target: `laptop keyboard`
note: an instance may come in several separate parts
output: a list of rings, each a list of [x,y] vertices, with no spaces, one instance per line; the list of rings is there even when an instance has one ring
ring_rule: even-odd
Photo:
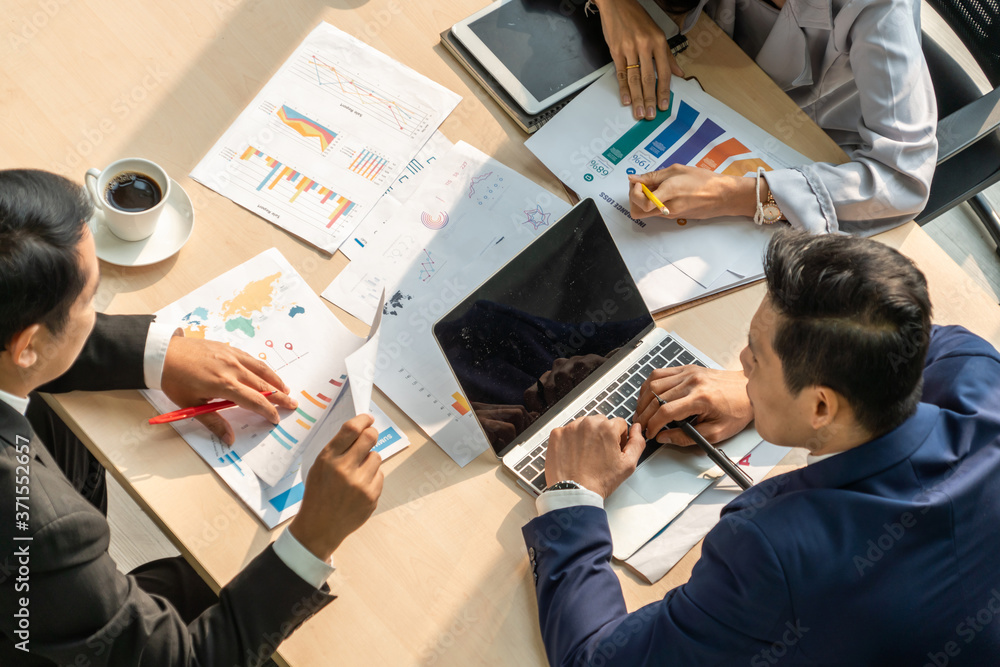
[[[601,415],[609,418],[622,417],[631,425],[631,420],[638,402],[639,388],[654,369],[674,366],[693,365],[706,366],[668,335],[644,356],[612,382],[589,403],[574,415],[565,421],[563,425],[585,415]],[[547,438],[514,466],[514,470],[533,486],[540,491],[546,487],[544,471],[545,457],[548,442]]]

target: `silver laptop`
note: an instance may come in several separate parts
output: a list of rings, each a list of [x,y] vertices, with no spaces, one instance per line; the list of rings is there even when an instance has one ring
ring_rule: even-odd
[[[707,365],[696,353],[661,329],[657,328],[593,200],[582,201],[433,325],[434,335],[497,458],[528,492],[536,495],[545,488],[545,457],[549,431],[586,414],[633,419],[639,388],[654,368],[692,364]],[[649,442],[636,473],[606,501],[616,558],[625,559],[674,518],[709,481],[703,478],[704,465],[685,468],[692,455]],[[684,493],[670,493],[681,486]]]

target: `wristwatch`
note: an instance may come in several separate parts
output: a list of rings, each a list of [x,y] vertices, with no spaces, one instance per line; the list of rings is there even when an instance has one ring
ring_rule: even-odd
[[[580,484],[572,480],[563,480],[555,483],[543,489],[542,493],[550,491],[571,489],[582,490],[583,488]]]
[[[756,210],[754,217],[754,221],[757,225],[766,224],[772,224],[780,220],[782,214],[773,196],[773,194],[769,189],[767,201],[762,203],[760,197],[760,183],[764,168],[758,167],[756,178],[756,197],[757,201]]]

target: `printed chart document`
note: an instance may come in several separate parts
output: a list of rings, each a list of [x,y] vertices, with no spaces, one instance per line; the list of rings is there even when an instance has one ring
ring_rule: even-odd
[[[388,189],[372,210],[356,228],[347,240],[339,248],[349,259],[354,260],[364,252],[364,248],[372,241],[375,235],[389,224],[392,217],[419,186],[432,163],[439,159],[454,146],[440,131],[436,131],[410,162],[396,180]]]
[[[229,448],[194,419],[170,424],[256,514],[270,528],[297,513],[300,504],[307,470],[299,462],[314,443],[320,450],[339,429],[344,420],[356,415],[352,399],[338,401],[349,378],[347,356],[367,351],[372,358],[360,366],[373,366],[377,350],[349,332],[276,249],[270,249],[215,279],[157,313],[157,321],[183,328],[185,336],[205,338],[232,345],[269,365],[286,382],[299,405],[294,411],[278,410],[282,417],[277,426],[243,408],[230,408],[223,413],[237,434],[235,444]],[[380,443],[375,449],[385,458],[409,444],[403,432],[370,402],[370,385],[364,403],[375,417]],[[146,390],[143,395],[162,413],[178,409],[161,391]],[[346,417],[334,415],[333,405],[346,404],[349,409]]]
[[[327,252],[334,252],[399,176],[462,98],[325,22],[315,28],[193,170],[191,177],[244,207]]]
[[[323,293],[324,297],[367,323],[375,318],[383,289],[387,297],[382,310],[381,339],[375,377],[375,384],[460,465],[465,465],[489,446],[430,331],[434,322],[565,213],[570,207],[564,201],[462,141],[427,169],[420,186],[364,248],[357,248],[354,258]]]
[[[669,110],[659,111],[653,120],[633,120],[630,108],[621,106],[613,70],[586,89],[525,144],[556,175],[583,198],[591,197],[596,201],[643,296],[653,312],[759,277],[763,272],[761,256],[774,226],[757,226],[749,218],[725,217],[702,221],[658,218],[635,220],[629,215],[629,183],[626,176],[658,170],[673,164],[690,165],[728,175],[743,176],[755,174],[758,167],[768,170],[810,163],[809,159],[782,143],[704,92],[696,82],[672,77]]]

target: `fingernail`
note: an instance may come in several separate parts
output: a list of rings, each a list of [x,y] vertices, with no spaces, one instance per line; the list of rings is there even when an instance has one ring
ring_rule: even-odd
[[[642,106],[636,106],[634,111],[636,119],[642,119],[644,116],[644,111]]]
[[[660,102],[660,109],[664,111],[666,111],[669,105],[669,103],[668,99],[662,99]]]
[[[292,398],[290,398],[293,409],[298,407],[298,402],[296,399]]]
[[[650,120],[654,118],[656,114],[656,110],[653,106],[649,106],[647,109],[647,116]]]
[[[630,105],[631,101],[629,95],[625,94],[623,94],[621,100],[622,98],[622,104],[625,105]]]
[[[226,433],[223,437],[223,441],[226,445],[231,446],[235,443],[235,438],[233,434]]]

